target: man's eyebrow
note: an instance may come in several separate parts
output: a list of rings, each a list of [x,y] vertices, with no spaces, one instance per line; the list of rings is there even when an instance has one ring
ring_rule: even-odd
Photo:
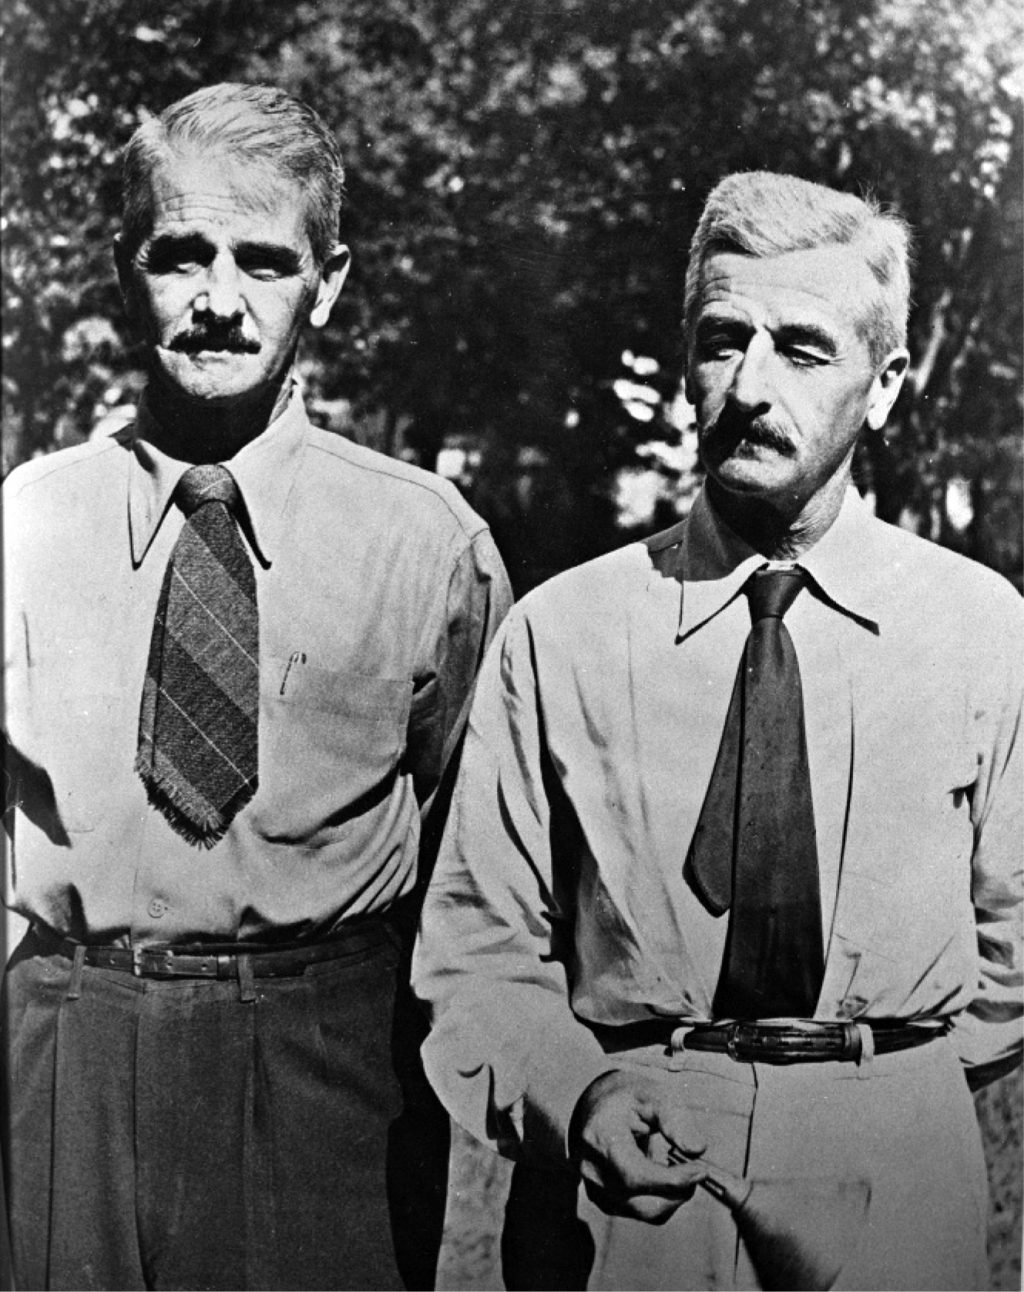
[[[150,253],[156,253],[197,249],[205,249],[210,245],[207,239],[200,233],[164,233],[154,236],[149,245]]]
[[[706,311],[699,316],[696,326],[698,333],[718,328],[725,328],[741,330],[749,330],[751,324],[736,315],[722,312]]]
[[[254,240],[247,240],[234,245],[235,259],[242,258],[272,265],[283,270],[298,271],[302,264],[300,255],[291,247],[283,244]]]
[[[776,341],[792,343],[810,343],[829,355],[838,355],[840,348],[838,341],[834,334],[820,324],[809,321],[793,321],[785,323],[772,330]]]

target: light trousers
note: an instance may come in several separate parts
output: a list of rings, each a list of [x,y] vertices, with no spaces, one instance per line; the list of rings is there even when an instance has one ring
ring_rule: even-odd
[[[706,1156],[737,1175],[792,1183],[805,1202],[793,1211],[794,1225],[816,1249],[844,1254],[837,1289],[971,1289],[988,1287],[986,1252],[987,1177],[973,1103],[958,1059],[946,1039],[864,1062],[781,1065],[737,1063],[726,1054],[687,1052],[669,1055],[654,1047],[614,1055],[616,1065],[634,1067],[669,1084],[708,1144]],[[518,1166],[514,1175],[502,1247],[509,1288],[673,1289],[756,1289],[763,1285],[729,1210],[701,1189],[663,1225],[604,1215],[569,1175]],[[863,1225],[826,1201],[837,1182],[867,1179],[871,1195]]]

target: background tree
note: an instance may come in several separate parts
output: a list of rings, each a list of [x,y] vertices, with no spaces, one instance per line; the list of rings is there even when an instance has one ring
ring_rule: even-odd
[[[645,445],[678,442],[679,302],[686,245],[707,190],[728,170],[767,166],[856,190],[869,187],[904,211],[919,234],[912,376],[887,435],[868,438],[858,469],[880,512],[1020,578],[1020,13],[1011,0],[689,0],[517,0],[338,0],[282,6],[267,0],[185,0],[166,10],[140,0],[8,0],[5,28],[5,419],[8,462],[83,436],[106,407],[132,397],[140,378],[122,359],[120,309],[109,268],[109,239],[116,225],[116,150],[144,113],[214,78],[273,79],[315,102],[339,132],[350,169],[346,233],[356,249],[355,272],[330,329],[308,353],[307,375],[323,414],[338,429],[434,467],[442,449],[456,450],[462,484],[494,525],[519,588],[624,539],[618,487]],[[649,400],[620,398],[624,352],[643,357]],[[678,486],[678,457],[662,454],[660,469]],[[668,492],[642,527],[672,516]]]

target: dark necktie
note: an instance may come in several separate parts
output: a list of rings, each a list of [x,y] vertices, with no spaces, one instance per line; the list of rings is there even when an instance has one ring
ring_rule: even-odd
[[[806,581],[802,570],[757,571],[744,586],[753,619],[734,686],[718,756],[686,864],[694,885],[712,913],[730,912],[726,951],[713,1005],[715,1018],[812,1017],[824,974],[816,839],[809,777],[800,675],[794,646],[782,618]]]
[[[254,572],[232,514],[239,502],[237,484],[224,466],[204,465],[188,469],[176,488],[175,499],[187,517],[170,557],[158,603],[142,699],[136,769],[146,785],[151,802],[164,814],[174,829],[191,842],[210,847],[222,836],[236,813],[253,796],[257,783],[258,677],[258,620]]]

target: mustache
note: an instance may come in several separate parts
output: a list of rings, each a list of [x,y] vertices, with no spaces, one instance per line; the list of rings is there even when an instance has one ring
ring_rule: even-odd
[[[197,353],[203,351],[224,351],[236,353],[258,353],[260,347],[259,342],[247,337],[239,324],[235,323],[220,327],[207,325],[189,328],[176,335],[171,341],[169,349],[187,353]]]
[[[707,429],[707,434],[732,446],[745,442],[770,448],[782,453],[790,454],[795,451],[795,444],[783,426],[769,415],[761,414],[752,418],[734,408],[727,407]]]

